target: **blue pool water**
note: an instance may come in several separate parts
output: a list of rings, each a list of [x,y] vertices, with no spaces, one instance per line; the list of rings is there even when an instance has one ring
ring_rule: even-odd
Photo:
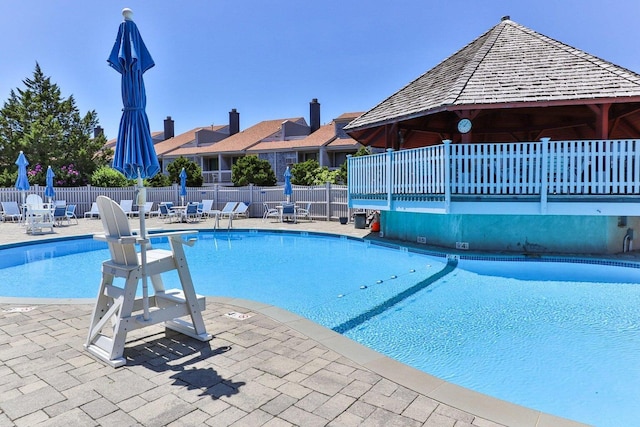
[[[448,264],[445,257],[371,244],[355,239],[323,235],[262,232],[234,232],[230,233],[200,233],[195,247],[185,247],[196,289],[201,294],[245,298],[273,304],[302,315],[381,352],[440,378],[499,398],[564,417],[601,426],[633,425],[640,417],[640,317],[640,292],[638,268],[563,262],[478,261],[462,259],[456,264]],[[100,264],[110,256],[104,244],[88,238],[2,249],[0,259],[0,296],[95,298],[100,280]],[[164,277],[168,288],[178,283],[177,274]],[[166,244],[154,241],[156,248]]]

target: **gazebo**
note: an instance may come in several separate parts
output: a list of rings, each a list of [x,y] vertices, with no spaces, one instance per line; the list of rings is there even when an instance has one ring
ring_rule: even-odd
[[[504,17],[497,25],[347,125],[344,130],[361,144],[387,150],[383,153],[349,159],[349,207],[356,209],[381,210],[381,231],[385,237],[457,248],[526,252],[615,253],[633,249],[634,230],[640,227],[640,124],[640,75],[536,32]]]
[[[500,23],[350,123],[345,129],[353,138],[366,145],[397,149],[421,147],[440,143],[444,140],[467,143],[534,141],[544,137],[556,140],[626,139],[640,137],[640,75],[536,32],[504,17]],[[468,118],[472,126],[465,134],[458,129],[458,122]]]

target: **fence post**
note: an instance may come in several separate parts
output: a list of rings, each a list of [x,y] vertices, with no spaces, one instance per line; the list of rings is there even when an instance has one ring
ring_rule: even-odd
[[[391,210],[392,203],[393,187],[393,178],[392,180],[393,175],[392,171],[393,163],[393,151],[392,147],[387,149],[386,168],[387,195],[387,210]]]
[[[541,213],[546,215],[547,209],[548,183],[548,146],[550,139],[549,137],[545,137],[541,139],[540,145],[542,145],[541,154],[542,157],[541,162],[540,189],[540,193]]]
[[[330,187],[330,183],[326,181],[325,186],[325,197],[326,213],[327,221],[331,221],[331,198],[330,196],[331,192]]]
[[[347,157],[347,185],[347,208],[350,209],[351,207],[349,183],[351,180],[350,181],[351,170],[350,163],[352,156],[353,155],[349,154],[345,157]]]
[[[450,174],[451,168],[451,140],[443,140],[444,150],[444,157],[443,161],[444,165],[444,195],[445,213],[450,213],[451,197],[451,178]]]

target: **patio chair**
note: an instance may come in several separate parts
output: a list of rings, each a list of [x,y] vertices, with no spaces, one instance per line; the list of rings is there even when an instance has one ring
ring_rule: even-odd
[[[29,194],[26,198],[24,215],[25,219],[25,232],[34,234],[32,233],[42,232],[43,228],[48,228],[52,233],[53,231],[54,221],[52,217],[52,213],[50,205],[43,202],[42,197],[36,194]]]
[[[65,215],[69,224],[71,223],[71,220],[74,220],[76,224],[78,224],[78,220],[76,215],[75,213],[76,205],[74,204],[69,204],[68,206],[67,204],[65,211]]]
[[[171,210],[168,203],[161,203],[159,206],[159,213],[160,211],[159,217],[165,220],[165,222],[171,222],[175,221],[178,217],[177,213],[172,209]]]
[[[30,205],[36,208],[42,208],[43,204],[43,200],[42,197],[36,194],[30,194],[28,195],[27,195],[25,203],[28,207]]]
[[[10,201],[8,202],[1,202],[3,213],[2,215],[3,221],[7,221],[7,219],[11,219],[11,222],[15,220],[19,223],[22,219],[22,214],[16,201]]]
[[[306,207],[297,207],[296,210],[296,219],[305,218],[309,220],[309,221],[313,221],[310,215],[311,206],[311,202],[307,202]]]
[[[54,224],[57,226],[61,226],[63,222],[63,221],[67,221],[67,223],[69,223],[69,219],[66,215],[66,206],[56,206],[54,207],[53,216]]]
[[[184,212],[184,220],[187,222],[199,221],[201,217],[201,215],[198,210],[198,203],[196,202],[191,202],[189,203],[188,203]]]
[[[117,203],[105,196],[99,196],[97,200],[105,234],[95,235],[94,239],[107,242],[112,258],[102,263],[102,278],[96,303],[93,312],[85,347],[91,354],[116,368],[127,363],[123,355],[127,333],[133,330],[162,323],[168,328],[201,341],[209,341],[213,337],[206,332],[201,312],[205,309],[205,298],[195,293],[183,245],[193,246],[195,239],[186,240],[182,237],[196,233],[190,230],[158,233],[154,237],[168,238],[171,250],[153,249],[149,238],[144,239],[132,232],[125,212]],[[165,290],[161,274],[177,270],[181,288]],[[154,296],[135,297],[141,278],[145,286],[147,277],[151,279]],[[190,316],[191,323],[179,318]],[[136,244],[141,248],[141,253],[136,252]],[[117,278],[124,279],[124,283],[120,281],[113,282]]]
[[[293,203],[283,203],[282,208],[280,212],[280,222],[283,222],[284,217],[293,218],[293,222],[297,224],[296,209],[295,204]]]
[[[84,213],[84,218],[100,218],[97,202],[92,202],[91,209],[88,211]]]
[[[127,217],[131,217],[133,214],[133,209],[132,211],[133,205],[133,200],[121,200],[120,202],[120,206],[127,216]]]
[[[272,217],[279,218],[280,216],[279,210],[275,208],[270,208],[268,204],[265,202],[263,202],[264,211],[263,214],[263,223],[267,218]]]

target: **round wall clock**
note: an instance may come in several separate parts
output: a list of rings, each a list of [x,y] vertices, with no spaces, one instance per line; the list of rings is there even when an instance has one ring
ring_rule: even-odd
[[[471,130],[472,126],[472,124],[470,120],[465,118],[466,119],[461,119],[458,123],[458,129],[460,133],[467,133]]]

